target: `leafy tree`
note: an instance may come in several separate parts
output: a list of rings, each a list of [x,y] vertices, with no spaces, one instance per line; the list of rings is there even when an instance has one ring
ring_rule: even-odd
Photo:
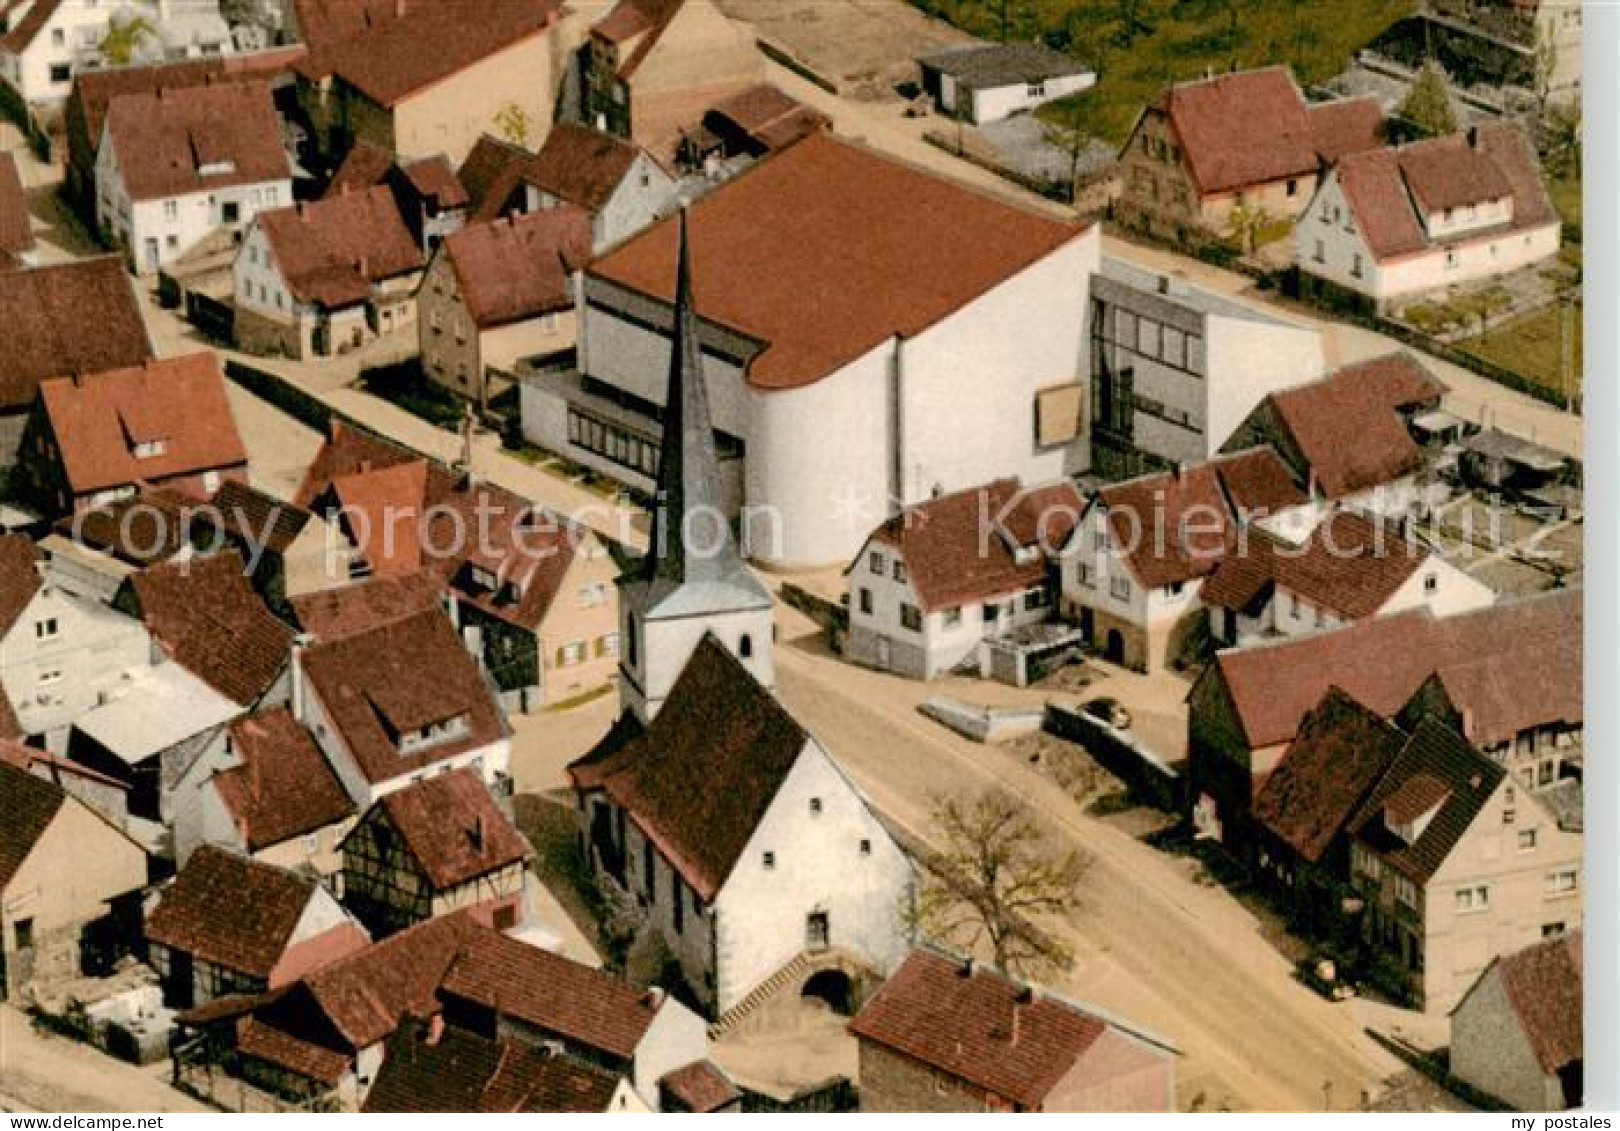
[[[1262,236],[1276,219],[1261,205],[1244,201],[1237,204],[1229,211],[1227,223],[1227,234],[1243,254],[1253,254],[1262,241]]]
[[[152,34],[152,27],[143,17],[138,16],[122,21],[115,18],[110,22],[108,31],[98,45],[98,52],[109,65],[124,66],[132,62],[143,41]]]
[[[1576,102],[1566,106],[1555,106],[1548,114],[1544,124],[1545,158],[1548,171],[1558,177],[1580,177],[1582,170],[1582,113],[1580,104]]]
[[[1398,113],[1421,137],[1437,137],[1455,133],[1458,128],[1457,114],[1452,104],[1445,72],[1439,65],[1431,60],[1420,69]]]
[[[993,787],[974,798],[952,796],[936,798],[932,815],[944,845],[928,863],[934,877],[920,889],[913,911],[914,924],[921,932],[945,944],[969,951],[986,946],[997,966],[1019,975],[1030,976],[1066,969],[1073,957],[1068,947],[1041,928],[1037,921],[1074,912],[1079,904],[1078,887],[1089,866],[1089,859],[1076,849],[1062,854],[1030,817],[1026,808],[1009,793]]]
[[[496,127],[503,139],[515,145],[526,148],[531,126],[529,115],[520,105],[514,102],[507,105],[496,114],[494,121]]]

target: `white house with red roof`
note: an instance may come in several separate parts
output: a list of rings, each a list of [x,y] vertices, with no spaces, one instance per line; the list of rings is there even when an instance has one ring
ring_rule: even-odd
[[[855,662],[925,680],[977,659],[983,641],[1051,620],[1056,607],[1056,577],[1052,567],[1085,506],[1080,493],[1069,481],[1025,490],[1014,480],[1006,479],[947,495],[910,507],[874,530],[848,569],[849,638],[845,654]]]
[[[1233,550],[1252,522],[1284,514],[1308,502],[1286,465],[1271,448],[1257,448],[1188,468],[1138,478],[1103,487],[1093,496],[1061,554],[1062,602],[1065,615],[1077,619],[1087,640],[1110,660],[1141,671],[1157,670],[1184,657],[1199,627],[1204,582]]]
[[[1326,176],[1295,230],[1297,261],[1305,282],[1361,297],[1382,310],[1444,288],[1482,282],[1556,257],[1560,244],[1560,221],[1543,184],[1539,162],[1529,138],[1517,124],[1501,122],[1476,126],[1462,134],[1347,154]]]

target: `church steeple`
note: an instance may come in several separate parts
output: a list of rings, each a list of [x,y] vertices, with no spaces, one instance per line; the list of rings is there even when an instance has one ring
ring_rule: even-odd
[[[732,529],[715,441],[694,304],[687,213],[683,208],[678,221],[677,278],[656,505],[647,556],[621,579],[621,697],[626,708],[645,723],[658,711],[702,636],[711,634],[744,663],[764,687],[773,687],[772,596],[744,561]]]

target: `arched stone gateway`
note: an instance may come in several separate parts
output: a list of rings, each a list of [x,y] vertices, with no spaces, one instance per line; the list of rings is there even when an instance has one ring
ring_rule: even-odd
[[[835,946],[801,952],[709,1026],[712,1039],[742,1030],[752,1033],[790,1029],[798,1025],[807,1004],[829,1007],[839,1015],[853,1015],[882,981],[882,975],[859,956]]]
[[[812,1000],[821,1002],[834,1012],[844,1016],[853,1015],[854,984],[849,975],[839,968],[821,970],[811,975],[804,983],[800,991],[801,1000]]]

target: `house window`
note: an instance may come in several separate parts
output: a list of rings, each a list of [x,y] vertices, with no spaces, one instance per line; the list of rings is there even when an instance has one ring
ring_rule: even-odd
[[[1431,574],[1424,577],[1424,591],[1431,594],[1438,591],[1438,576]]]
[[[776,859],[774,851],[765,851],[762,855],[762,865],[765,870],[774,870],[776,863]]]
[[[51,43],[53,47],[62,47],[66,45],[66,34],[65,29],[59,28],[54,28],[51,32]]]
[[[1033,98],[1044,97],[1046,92],[1045,81],[1037,81],[1027,84],[1027,96]]]
[[[870,839],[862,838],[859,843],[859,851],[862,856],[870,856],[872,852],[872,843]]]
[[[67,63],[59,63],[50,65],[49,74],[50,83],[57,84],[68,83],[71,79],[71,65]]]
[[[1047,606],[1048,602],[1047,594],[1045,588],[1037,588],[1027,591],[1024,596],[1023,605],[1025,611],[1033,611],[1041,609]]]
[[[684,901],[680,877],[672,868],[670,875],[671,883],[671,897],[673,912],[673,930],[678,934],[684,930]]]
[[[179,206],[178,201],[170,199],[164,201],[163,208],[164,219],[171,222],[178,220],[179,212]]]
[[[1287,182],[1286,187],[1286,195],[1291,198],[1297,196],[1298,186],[1297,179],[1290,178]]]
[[[1575,892],[1578,886],[1578,876],[1575,869],[1564,869],[1548,873],[1546,877],[1546,893],[1550,896],[1558,896],[1565,895]]]
[[[37,640],[42,641],[55,640],[60,633],[58,618],[50,617],[37,621],[35,625]]]
[[[15,950],[24,951],[32,949],[34,945],[34,918],[16,919],[14,926]]]
[[[818,797],[813,797],[809,799],[809,811],[812,816],[819,816],[822,812],[822,800]]]
[[[1532,829],[1525,829],[1518,832],[1518,846],[1521,851],[1533,850],[1536,846],[1537,836],[1536,830]]]
[[[51,686],[61,682],[64,673],[59,669],[51,669],[40,672],[38,679],[38,685],[43,688]]]
[[[1314,240],[1313,260],[1318,263],[1325,263],[1325,242],[1320,239]]]
[[[750,634],[742,634],[739,639],[738,644],[738,657],[745,660],[753,657],[753,649],[752,638]]]
[[[1489,887],[1484,885],[1459,888],[1455,893],[1454,902],[1456,911],[1462,913],[1486,910],[1489,906]]]
[[[962,624],[963,614],[961,608],[954,608],[945,611],[943,615],[943,623],[946,628],[953,628],[958,627]]]
[[[806,920],[806,948],[810,950],[819,950],[824,949],[829,945],[830,937],[830,925],[828,913],[824,911],[816,911],[808,914]]]
[[[893,564],[892,575],[894,581],[901,583],[906,582],[906,571],[903,561],[897,559]]]
[[[873,575],[882,576],[884,572],[884,560],[882,554],[874,551],[869,556],[869,570]]]
[[[1410,908],[1416,909],[1418,905],[1416,886],[1404,876],[1396,875],[1394,879],[1394,890],[1397,901]]]
[[[1552,760],[1548,760],[1541,763],[1538,769],[1538,784],[1543,786],[1551,784],[1554,780],[1555,764]]]
[[[1088,564],[1083,562],[1079,564],[1078,575],[1078,582],[1081,587],[1091,589],[1095,587],[1095,576],[1093,568]]]
[[[922,620],[920,610],[915,606],[908,603],[902,603],[900,607],[900,616],[902,627],[908,631],[917,632],[922,630]]]
[[[1353,255],[1351,269],[1351,275],[1356,278],[1361,278],[1363,275],[1363,260],[1361,254],[1357,253]]]
[[[1459,264],[1459,258],[1455,249],[1446,249],[1444,265],[1446,270],[1453,270],[1457,268]]]
[[[1130,583],[1127,578],[1116,576],[1110,579],[1110,593],[1116,600],[1128,600],[1130,596]]]
[[[871,589],[861,588],[858,592],[858,606],[861,613],[867,615],[872,615],[874,606],[873,601],[873,595]]]
[[[1502,818],[1504,825],[1512,825],[1516,819],[1516,810],[1510,806],[1503,809]]]
[[[222,222],[228,225],[238,223],[240,218],[240,203],[235,201],[222,202]]]

